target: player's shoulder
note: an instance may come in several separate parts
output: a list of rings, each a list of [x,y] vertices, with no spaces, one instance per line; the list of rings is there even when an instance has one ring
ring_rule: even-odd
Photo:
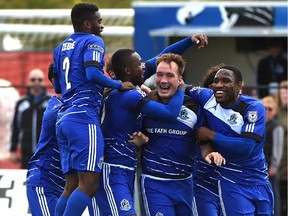
[[[258,99],[250,96],[249,95],[241,94],[240,97],[240,101],[243,103],[248,104],[246,105],[255,107],[260,106],[262,107],[263,105],[261,101],[261,100]]]
[[[267,113],[265,113],[265,109],[262,103],[259,99],[251,97],[252,96],[244,95],[240,95],[240,104],[238,108],[239,109],[238,111],[244,115],[244,114],[248,114],[246,115],[254,117],[257,116],[263,116]]]
[[[111,92],[115,95],[120,95],[120,97],[128,97],[132,99],[135,98],[133,99],[140,98],[144,98],[146,95],[147,94],[143,91],[142,91],[137,85],[135,89],[134,89],[123,91],[116,90]]]

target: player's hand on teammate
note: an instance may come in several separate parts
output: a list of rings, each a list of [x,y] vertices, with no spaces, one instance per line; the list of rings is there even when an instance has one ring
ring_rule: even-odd
[[[178,88],[185,92],[186,86],[186,85],[183,79],[182,78],[180,85],[179,84]]]
[[[143,84],[141,86],[141,90],[145,92],[147,94],[149,94],[151,92],[151,88],[150,88],[147,86]]]
[[[217,167],[218,166],[224,165],[226,164],[226,160],[220,153],[216,152],[212,152],[208,154],[207,154],[204,159],[205,159],[206,162],[210,164],[213,163],[215,163]]]
[[[204,48],[204,47],[208,46],[208,39],[207,35],[200,33],[201,34],[196,34],[191,36],[191,39],[193,43],[198,45],[198,49]]]
[[[133,89],[136,87],[130,82],[126,81],[124,82],[122,82],[122,88],[119,90],[123,91]]]
[[[144,144],[148,142],[149,138],[146,136],[141,132],[135,132],[131,135],[130,136],[130,140],[127,141],[129,142],[137,146],[137,147],[141,147]]]
[[[204,127],[201,127],[197,129],[195,133],[196,139],[198,143],[203,143],[213,141],[216,134],[217,133],[208,128]]]

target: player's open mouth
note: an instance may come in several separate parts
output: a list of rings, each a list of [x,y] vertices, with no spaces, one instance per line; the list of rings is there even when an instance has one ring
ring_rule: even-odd
[[[218,90],[214,91],[215,98],[216,97],[222,97],[225,93],[225,92],[221,90]]]

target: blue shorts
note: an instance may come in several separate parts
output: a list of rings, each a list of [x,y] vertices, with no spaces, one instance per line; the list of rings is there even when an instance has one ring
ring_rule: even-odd
[[[192,176],[188,178],[184,179],[167,179],[155,177],[149,175],[141,174],[141,189],[144,206],[144,209],[147,215],[167,215],[171,216],[180,215],[190,216],[193,215],[192,207],[193,193],[193,181]]]
[[[117,215],[122,216],[127,215],[136,214],[134,206],[134,189],[135,177],[136,169],[127,167],[113,165],[105,163],[103,163],[102,177],[100,181],[99,186],[95,196],[100,210],[103,215]]]
[[[270,216],[274,215],[273,211],[274,203],[274,199],[272,189],[270,184],[258,185],[241,185],[237,184],[224,180],[220,180],[218,183],[219,193],[220,199],[223,215],[234,216],[242,215],[249,216],[259,215],[264,216]]]
[[[26,187],[26,193],[28,200],[30,210],[32,215],[42,216],[40,215],[49,216],[47,215],[54,216],[55,214],[55,207],[59,197],[59,193],[52,190],[46,189],[42,187]]]
[[[61,158],[61,162],[62,168],[64,174],[73,170],[82,171],[101,172],[102,165],[103,161],[104,149],[104,141],[102,133],[100,126],[93,124],[68,121],[63,120],[56,125],[56,131],[60,154]]]
[[[194,215],[205,216],[219,216],[223,215],[222,212],[220,202],[219,195],[213,192],[207,188],[201,187],[203,186],[196,186],[198,185],[194,186],[194,190],[193,211],[195,212]]]

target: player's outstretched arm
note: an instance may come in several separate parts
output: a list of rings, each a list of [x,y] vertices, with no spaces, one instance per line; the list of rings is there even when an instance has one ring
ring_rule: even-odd
[[[174,43],[171,45],[167,47],[161,52],[154,57],[150,59],[145,62],[145,70],[144,75],[145,79],[148,79],[151,75],[155,74],[156,68],[156,61],[159,56],[166,53],[172,53],[182,55],[187,49],[191,47],[192,44],[194,44],[198,45],[198,49],[201,49],[207,46],[208,46],[208,39],[207,35],[203,34],[194,34],[194,35],[187,37],[179,41]]]
[[[198,49],[201,49],[207,46],[208,46],[208,38],[206,34],[202,34],[202,33],[200,34],[196,34],[191,36],[191,38],[192,42],[198,45]]]

